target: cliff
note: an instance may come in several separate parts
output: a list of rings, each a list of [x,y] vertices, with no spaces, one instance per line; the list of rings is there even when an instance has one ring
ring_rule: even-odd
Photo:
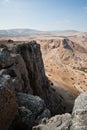
[[[52,115],[65,112],[65,107],[62,101],[63,101],[62,97],[56,95],[55,91],[51,88],[47,76],[46,78],[43,62],[39,44],[38,44],[34,41],[25,43],[23,42],[16,42],[10,41],[6,42],[5,40],[5,43],[0,43],[0,92],[0,116],[1,114],[0,118],[0,129],[7,130],[11,124],[11,129],[28,129],[33,125],[38,123],[43,117],[49,117]]]
[[[86,119],[87,113],[87,93],[81,94],[75,101],[74,107],[72,113],[65,113],[66,111],[66,107],[64,103],[64,99],[59,95],[56,95],[55,89],[51,88],[51,87],[48,79],[45,74],[44,66],[40,49],[40,45],[38,44],[34,41],[25,43],[23,42],[13,42],[11,39],[10,41],[0,44],[0,130],[32,130],[30,129],[37,130],[49,130],[47,129],[54,130],[87,130],[87,117]],[[56,115],[58,114],[63,114],[61,115]],[[54,115],[56,116],[52,117],[50,117]]]

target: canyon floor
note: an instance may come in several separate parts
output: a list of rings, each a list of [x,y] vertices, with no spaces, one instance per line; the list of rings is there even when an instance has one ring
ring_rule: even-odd
[[[41,46],[42,55],[44,63],[45,71],[46,74],[54,91],[64,99],[67,105],[67,109],[69,112],[73,106],[74,101],[75,99],[80,93],[85,92],[87,91],[87,33],[83,33],[75,32],[77,33],[72,33],[56,34],[52,35],[54,34],[46,35],[48,34],[42,35],[25,36],[11,37],[6,37],[0,38],[2,42],[3,38],[5,40],[11,39],[14,41],[27,41],[36,40]]]

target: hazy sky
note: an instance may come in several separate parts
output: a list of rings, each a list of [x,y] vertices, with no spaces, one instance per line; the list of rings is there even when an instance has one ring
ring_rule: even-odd
[[[29,28],[41,30],[62,30],[71,29],[83,31],[87,31],[87,0],[0,0],[0,29],[17,28]]]

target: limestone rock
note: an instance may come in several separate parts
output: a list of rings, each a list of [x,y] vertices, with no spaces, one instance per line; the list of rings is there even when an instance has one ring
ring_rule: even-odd
[[[48,120],[47,120],[42,124],[39,125],[35,127],[33,127],[33,130],[69,130],[69,129],[71,122],[71,115],[67,113],[63,115],[57,115],[53,117]]]
[[[87,130],[87,93],[82,93],[84,94],[80,94],[75,101],[75,104],[73,109],[72,118],[72,126],[70,130]]]
[[[43,121],[40,125],[33,127],[33,130],[87,130],[87,93],[82,93],[84,94],[80,94],[75,101],[75,102],[72,114],[71,115],[67,113],[63,115],[57,115],[49,119],[43,119]]]

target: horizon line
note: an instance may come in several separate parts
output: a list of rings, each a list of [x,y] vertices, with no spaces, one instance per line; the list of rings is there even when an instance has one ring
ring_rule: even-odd
[[[59,31],[70,31],[83,32],[87,32],[87,31],[84,31],[72,29],[66,29],[62,30],[64,29],[59,30],[61,29],[57,30],[59,29],[53,30],[44,30],[40,29],[42,30],[38,29],[32,28],[27,27],[29,28],[24,27],[26,28],[22,27],[18,28],[14,27],[16,28],[4,28],[0,29],[0,31],[5,30],[24,30],[22,29],[26,30],[30,30],[41,31],[45,32],[45,31],[50,32],[54,31],[52,32]]]

